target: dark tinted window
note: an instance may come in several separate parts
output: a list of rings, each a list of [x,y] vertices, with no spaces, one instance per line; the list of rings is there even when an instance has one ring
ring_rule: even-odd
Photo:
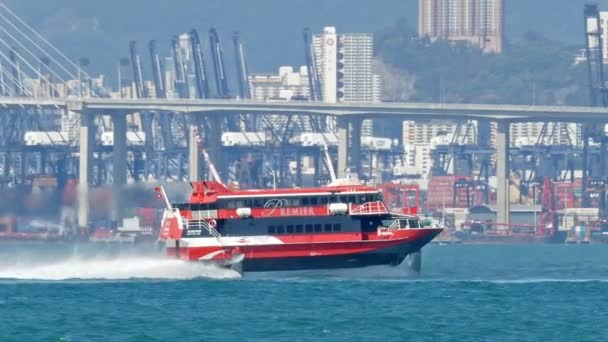
[[[329,197],[324,196],[319,198],[319,204],[323,205],[329,203]]]
[[[310,205],[314,205],[313,206],[318,204],[319,198],[317,197],[311,197],[310,200]]]
[[[186,203],[176,203],[178,204],[173,204],[173,207],[178,209],[181,210],[190,210],[190,204]]]
[[[322,225],[320,224],[315,224],[314,227],[314,231],[317,232],[322,232]]]
[[[305,229],[307,233],[309,233],[313,232],[313,225],[311,224],[306,224]]]
[[[301,202],[303,206],[308,206],[310,203],[310,198],[308,197],[303,197]]]
[[[269,226],[268,229],[268,233],[271,234],[275,234],[276,232],[276,227],[274,226]]]
[[[295,232],[298,233],[302,233],[303,231],[303,225],[296,225],[295,228]]]
[[[278,225],[277,228],[277,232],[278,234],[282,234],[285,233],[284,226],[282,225]]]
[[[332,224],[325,224],[324,227],[324,232],[331,232],[332,230]]]
[[[336,232],[340,232],[341,230],[341,225],[339,224],[333,224],[333,231]]]
[[[287,233],[293,233],[294,231],[294,226],[292,225],[287,225],[286,228]]]

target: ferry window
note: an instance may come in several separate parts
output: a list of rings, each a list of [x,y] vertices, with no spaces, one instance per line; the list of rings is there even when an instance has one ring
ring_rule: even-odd
[[[348,203],[348,196],[344,195],[340,196],[339,197],[339,203]]]
[[[274,226],[269,226],[268,229],[268,233],[271,234],[275,234],[276,232],[276,227]]]
[[[180,203],[178,204],[174,204],[173,206],[178,209],[181,210],[190,210],[190,204],[184,203]]]
[[[333,224],[333,231],[336,232],[340,232],[341,230],[341,225],[339,224]]]
[[[314,205],[313,206],[318,204],[319,198],[317,197],[311,197],[310,200],[310,205]]]
[[[393,225],[394,221],[395,220],[382,220],[381,223],[382,221],[381,225],[384,227],[389,228]]]
[[[322,225],[320,224],[315,224],[314,227],[314,231],[317,232],[322,232]]]
[[[286,228],[287,233],[293,233],[294,231],[294,226],[292,225],[287,225]]]
[[[236,203],[236,208],[240,208],[247,207],[248,205],[247,200],[237,200]]]
[[[419,228],[419,221],[416,219],[409,219],[408,222],[408,226],[411,228]]]
[[[309,197],[306,197],[302,198],[302,205],[304,206],[308,206],[310,204],[310,200]]]
[[[306,224],[305,226],[305,230],[308,234],[309,233],[313,232],[313,225],[311,224]]]
[[[346,203],[356,203],[357,201],[357,196],[355,195],[352,195],[348,196],[348,202]]]
[[[324,232],[331,232],[332,230],[332,224],[325,224],[324,227]]]
[[[264,207],[264,200],[262,199],[254,199],[252,205],[252,207],[256,208],[260,208]]]
[[[295,228],[295,232],[298,233],[302,233],[303,231],[303,225],[299,224],[301,225],[296,225]]]
[[[277,228],[277,232],[278,234],[282,234],[285,233],[284,226],[282,225],[278,225]]]
[[[301,204],[302,202],[300,198],[295,198],[288,200],[289,206],[300,206],[303,204]]]
[[[226,202],[226,208],[233,209],[233,208],[237,208],[237,204],[236,201],[232,200],[230,200]]]
[[[324,205],[329,203],[329,197],[324,196],[319,198],[319,204]]]

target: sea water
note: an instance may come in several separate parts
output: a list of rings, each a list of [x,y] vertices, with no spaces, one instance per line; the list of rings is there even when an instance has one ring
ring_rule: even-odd
[[[0,249],[0,341],[608,341],[608,246],[600,245],[432,245],[424,248],[422,275],[410,275],[405,267],[376,267],[348,270],[239,274],[233,271],[163,258],[154,250],[120,250],[89,246],[9,245],[1,244]]]

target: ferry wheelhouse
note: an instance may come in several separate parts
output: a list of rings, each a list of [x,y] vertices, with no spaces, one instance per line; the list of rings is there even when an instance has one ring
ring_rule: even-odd
[[[318,188],[306,188],[259,190],[230,190],[218,181],[191,182],[192,192],[188,203],[171,204],[162,188],[157,188],[158,195],[166,204],[159,238],[165,242],[168,255],[187,260],[214,263],[224,266],[238,265],[243,271],[264,271],[361,267],[380,264],[400,265],[408,254],[416,253],[443,229],[422,227],[416,215],[390,212],[385,205],[380,190],[359,184],[342,184]]]

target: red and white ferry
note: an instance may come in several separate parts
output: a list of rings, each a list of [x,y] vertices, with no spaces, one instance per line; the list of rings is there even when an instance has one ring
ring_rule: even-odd
[[[192,192],[189,203],[171,204],[162,188],[157,188],[158,196],[166,201],[166,206],[159,238],[165,242],[168,255],[187,260],[214,263],[224,266],[238,265],[243,272],[264,271],[340,268],[348,268],[387,264],[400,265],[408,254],[416,253],[443,230],[439,228],[422,228],[416,215],[390,212],[383,203],[381,190],[356,183],[334,185],[318,188],[305,188],[254,190],[232,190],[215,181],[191,182]]]

